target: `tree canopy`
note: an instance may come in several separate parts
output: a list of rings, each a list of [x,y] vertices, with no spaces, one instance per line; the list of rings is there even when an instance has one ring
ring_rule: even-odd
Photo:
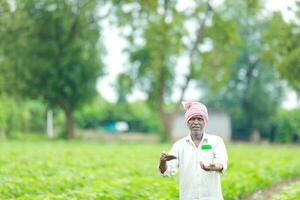
[[[91,99],[96,93],[96,80],[102,73],[101,51],[103,47],[99,41],[100,37],[100,30],[97,13],[97,1],[57,1],[51,0],[39,1],[32,0],[28,1],[16,1],[15,10],[7,11],[8,16],[5,23],[14,25],[7,28],[5,36],[5,42],[14,44],[4,51],[5,58],[11,62],[9,67],[12,67],[15,77],[13,80],[18,87],[10,88],[17,90],[25,97],[42,99],[50,108],[59,107],[65,112],[68,132],[70,138],[74,138],[73,117],[73,111],[84,103]]]

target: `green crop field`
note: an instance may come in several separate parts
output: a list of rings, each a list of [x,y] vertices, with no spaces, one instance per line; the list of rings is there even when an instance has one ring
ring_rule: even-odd
[[[293,184],[292,184],[289,186],[282,189],[279,194],[275,195],[273,199],[271,200],[299,200],[300,198],[300,182],[298,182]]]
[[[34,199],[64,200],[77,199],[91,200],[96,199],[120,199],[124,200],[143,199],[178,199],[177,176],[170,178],[164,178],[159,175],[157,168],[158,161],[161,151],[170,149],[172,144],[156,144],[132,143],[128,144],[120,143],[72,142],[63,142],[59,141],[51,142],[23,142],[11,141],[9,142],[0,142],[0,199],[6,200],[11,199],[25,200]],[[237,199],[259,189],[267,187],[277,182],[300,175],[300,159],[296,152],[300,152],[300,147],[292,146],[272,146],[268,145],[254,146],[246,144],[233,145],[227,144],[229,155],[229,169],[222,177],[223,192],[226,200]]]

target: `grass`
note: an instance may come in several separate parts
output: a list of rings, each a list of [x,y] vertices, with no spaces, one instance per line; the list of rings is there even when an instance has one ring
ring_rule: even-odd
[[[57,141],[53,142],[38,141],[32,142],[6,141],[0,143],[0,199],[36,200],[43,199],[59,200],[72,199],[83,199],[90,200],[97,199],[106,200],[120,199],[124,200],[143,199],[165,199],[172,200],[178,199],[178,192],[177,177],[164,178],[159,175],[157,168],[160,151],[171,149],[171,144],[154,144],[132,143],[128,144],[120,143],[72,142]],[[223,193],[226,200],[240,199],[240,197],[288,178],[300,175],[300,160],[295,152],[299,152],[300,147],[292,146],[254,146],[246,144],[227,145],[229,153],[229,170],[222,176]]]

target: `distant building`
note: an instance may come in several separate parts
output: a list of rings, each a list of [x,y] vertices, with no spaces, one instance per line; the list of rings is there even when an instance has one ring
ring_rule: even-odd
[[[220,111],[216,111],[208,109],[209,119],[209,121],[206,127],[205,126],[205,131],[210,134],[218,135],[218,136],[222,137],[225,142],[229,142],[231,139],[231,120],[229,115],[225,112]],[[176,117],[175,118],[173,122],[172,139],[174,141],[186,136],[189,132],[189,131],[185,123],[185,118],[183,112]]]

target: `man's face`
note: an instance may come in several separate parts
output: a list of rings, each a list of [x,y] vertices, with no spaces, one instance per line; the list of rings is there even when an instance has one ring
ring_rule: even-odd
[[[192,131],[202,131],[205,125],[204,119],[202,115],[197,115],[193,116],[190,120],[189,118],[188,125],[189,129]]]

